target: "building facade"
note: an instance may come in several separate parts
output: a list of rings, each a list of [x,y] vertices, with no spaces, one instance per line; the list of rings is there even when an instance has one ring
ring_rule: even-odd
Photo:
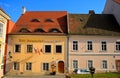
[[[116,72],[120,71],[120,45],[119,47],[120,39],[120,28],[113,15],[105,14],[95,14],[95,12],[88,12],[91,14],[69,14],[69,49],[68,53],[69,59],[69,73],[74,73],[72,72],[76,69],[85,69],[89,70],[90,67],[95,67],[95,69],[97,73],[102,72]]]
[[[4,59],[4,54],[5,48],[6,42],[5,44],[6,38],[6,33],[8,20],[10,20],[10,17],[5,13],[1,7],[0,8],[0,77],[4,76],[3,75]]]
[[[119,15],[120,9],[120,0],[106,0],[105,8],[104,9],[103,14],[113,14],[114,15],[116,19],[120,26],[120,13]]]
[[[25,12],[25,9],[22,15],[21,15],[19,19],[16,23],[11,33],[9,34],[8,38],[8,53],[10,58],[7,62],[6,67],[6,73],[10,75],[19,75],[23,74],[24,75],[29,74],[27,75],[36,74],[46,74],[50,73],[55,72],[58,74],[61,73],[65,73],[66,65],[66,56],[67,48],[66,50],[67,42],[67,12],[65,11],[60,11],[56,12],[52,11],[51,12],[47,11],[45,12],[37,11],[39,12],[32,11],[28,12],[30,11]]]

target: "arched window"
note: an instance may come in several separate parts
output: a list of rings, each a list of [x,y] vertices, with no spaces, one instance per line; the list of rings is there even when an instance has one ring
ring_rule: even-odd
[[[32,19],[31,22],[40,22],[40,20],[38,19]]]
[[[31,32],[26,28],[21,28],[19,32],[26,33]]]
[[[60,32],[58,29],[54,28],[52,29],[50,29],[49,32],[57,33],[61,33]]]
[[[43,32],[41,33],[46,32],[42,29],[35,29],[34,32]]]
[[[2,36],[3,32],[3,25],[4,24],[0,23],[0,38]]]
[[[47,22],[54,22],[53,19],[49,18],[48,18],[44,21]]]

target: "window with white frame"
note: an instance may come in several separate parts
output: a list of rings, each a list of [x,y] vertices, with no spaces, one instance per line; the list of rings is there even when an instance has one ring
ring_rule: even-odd
[[[27,45],[27,51],[28,53],[32,53],[33,49],[33,45]]]
[[[17,53],[21,52],[21,45],[20,44],[16,44],[15,47],[15,52]]]
[[[106,51],[107,49],[107,45],[106,41],[102,41],[101,43],[101,47],[102,51]]]
[[[93,67],[93,61],[92,60],[88,60],[88,68]]]
[[[120,42],[116,42],[116,51],[120,51]]]
[[[78,50],[78,41],[73,41],[73,50]]]
[[[42,70],[48,71],[49,69],[49,63],[43,63],[42,67],[44,69]]]
[[[102,67],[103,69],[107,69],[107,60],[103,60],[102,63]]]
[[[0,38],[2,36],[3,32],[3,25],[4,24],[0,23]]]
[[[93,50],[93,48],[92,41],[87,41],[87,50]]]
[[[78,60],[73,60],[72,65],[74,69],[78,68]]]
[[[32,70],[32,63],[31,62],[27,62],[26,65],[26,70]]]
[[[14,62],[13,65],[13,69],[15,70],[19,70],[19,62]]]

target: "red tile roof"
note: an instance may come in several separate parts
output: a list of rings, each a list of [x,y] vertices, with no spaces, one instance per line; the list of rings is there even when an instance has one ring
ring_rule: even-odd
[[[41,11],[27,11],[27,13],[26,11],[24,15],[23,13],[16,23],[13,29],[11,34],[19,33],[19,31],[23,28],[28,30],[32,33],[35,33],[33,32],[37,29],[41,29],[45,31],[47,33],[52,29],[57,29],[62,33],[64,34],[67,33],[67,12],[65,11],[43,11],[45,12]]]
[[[116,2],[120,4],[120,0],[113,0]]]
[[[10,33],[13,28],[14,24],[14,22],[10,20],[8,20],[7,27],[7,34]]]

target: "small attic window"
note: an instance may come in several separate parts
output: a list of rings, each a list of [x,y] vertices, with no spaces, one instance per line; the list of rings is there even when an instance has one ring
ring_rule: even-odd
[[[31,22],[40,22],[40,20],[38,19],[32,19]]]
[[[49,18],[48,18],[44,21],[47,22],[54,22],[53,19]]]
[[[21,28],[19,32],[26,33],[31,32],[26,28]]]
[[[80,21],[83,22],[85,20],[82,18],[80,18]]]
[[[42,29],[35,29],[34,32],[46,32]]]
[[[58,33],[59,33],[61,32],[57,29],[55,28],[50,30],[49,31],[49,32]]]

